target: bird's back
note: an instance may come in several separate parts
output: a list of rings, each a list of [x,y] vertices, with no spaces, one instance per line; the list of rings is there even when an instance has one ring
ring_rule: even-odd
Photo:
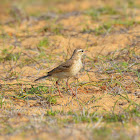
[[[70,70],[73,64],[73,61],[70,59],[68,60],[57,67],[52,70],[48,72],[48,76],[53,76],[54,74],[58,74],[62,72],[70,72]]]

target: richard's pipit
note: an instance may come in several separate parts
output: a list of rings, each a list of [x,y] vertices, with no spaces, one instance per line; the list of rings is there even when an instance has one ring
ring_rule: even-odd
[[[83,65],[82,66],[82,62],[81,59],[84,53],[84,50],[82,49],[75,49],[70,59],[68,59],[68,60],[57,67],[48,72],[48,74],[37,79],[34,81],[37,81],[44,78],[50,77],[54,77],[58,79],[56,82],[56,83],[59,93],[60,96],[63,97],[61,94],[61,93],[58,86],[58,82],[59,80],[67,78],[68,80],[71,77],[73,77],[79,72]],[[67,83],[68,87],[72,90],[71,88],[70,87],[68,83],[67,81]],[[74,96],[75,94],[73,92],[73,90],[72,93]]]

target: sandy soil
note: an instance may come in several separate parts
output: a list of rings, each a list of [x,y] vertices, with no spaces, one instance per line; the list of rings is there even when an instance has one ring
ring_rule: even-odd
[[[10,61],[2,60],[0,66],[0,73],[1,93],[4,97],[2,101],[3,105],[0,110],[2,118],[9,115],[9,122],[13,128],[30,123],[35,123],[35,127],[39,130],[33,134],[26,134],[30,137],[25,139],[36,139],[34,138],[47,139],[65,138],[72,139],[76,138],[79,139],[91,138],[86,130],[87,124],[76,125],[72,124],[69,128],[60,127],[60,131],[56,132],[53,128],[49,129],[49,125],[47,125],[44,132],[37,123],[40,124],[39,120],[35,121],[36,116],[43,116],[47,110],[56,110],[68,112],[72,111],[76,112],[86,110],[90,112],[104,113],[113,111],[116,113],[120,113],[129,107],[133,108],[127,100],[119,95],[114,96],[114,95],[108,93],[109,90],[104,85],[98,85],[103,80],[108,79],[108,75],[96,73],[97,69],[93,64],[99,56],[107,56],[111,53],[132,45],[137,41],[136,54],[139,55],[140,51],[138,42],[140,24],[135,24],[129,27],[117,24],[112,27],[114,31],[99,35],[95,35],[95,33],[81,32],[85,29],[93,30],[109,20],[117,17],[119,15],[100,15],[98,20],[92,20],[91,16],[84,13],[83,12],[91,8],[97,8],[106,6],[110,6],[119,9],[119,4],[115,1],[107,2],[109,1],[98,1],[78,0],[71,2],[51,2],[45,5],[43,1],[29,3],[27,0],[20,2],[15,0],[13,4],[4,2],[0,8],[0,39],[0,50],[2,58],[6,58],[10,52],[10,54],[20,54],[20,56],[15,62],[13,57]],[[70,81],[72,88],[76,93],[77,90],[77,96],[73,98],[70,91],[65,91],[65,82],[62,82],[60,86],[64,98],[56,97],[57,101],[56,104],[49,105],[46,101],[39,98],[34,95],[28,100],[21,99],[17,98],[18,93],[22,93],[26,94],[25,88],[29,89],[34,86],[44,85],[49,88],[47,95],[53,96],[58,94],[55,84],[55,80],[49,79],[35,83],[34,81],[36,78],[45,74],[50,70],[58,65],[70,57],[73,51],[73,50],[78,47],[88,50],[86,55],[88,56],[83,59],[84,67],[78,76],[78,82],[82,85],[76,86],[77,81],[73,78]],[[140,93],[139,89],[129,82],[137,78],[128,75],[124,75],[124,79],[126,79],[126,84],[131,92],[130,94],[123,94],[123,97],[126,97],[139,105],[140,102],[139,95],[136,97],[135,92]],[[136,23],[140,21],[140,10],[137,8],[132,8],[128,6],[128,2],[123,4],[128,8],[124,11],[128,13],[132,12],[133,16],[129,16],[130,20],[134,19]],[[10,136],[5,135],[5,138],[16,139],[24,139],[24,133],[23,135],[17,132]],[[38,47],[38,45],[45,37],[49,43],[49,45],[45,47]],[[139,129],[135,126],[131,126],[133,135],[138,134]],[[47,15],[48,10],[50,13],[50,18],[41,18],[41,15]],[[140,4],[138,0],[135,0],[136,5]],[[115,74],[109,76],[117,78]],[[57,20],[52,17],[54,16],[59,18]],[[7,49],[7,53],[3,53],[5,49]],[[112,89],[116,86],[112,84]],[[137,64],[136,69],[140,68]],[[3,123],[1,127],[5,128]],[[16,5],[19,9],[15,9]],[[77,14],[73,14],[73,12],[77,12]],[[5,139],[2,136],[0,139]],[[91,70],[87,72],[88,68]],[[120,128],[121,131],[124,128]]]

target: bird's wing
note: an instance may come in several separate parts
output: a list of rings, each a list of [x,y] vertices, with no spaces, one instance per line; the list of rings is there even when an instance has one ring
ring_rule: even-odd
[[[67,61],[63,63],[57,67],[48,72],[48,76],[50,76],[56,73],[63,72],[68,72],[70,69],[73,63],[73,61],[71,60],[67,60]]]

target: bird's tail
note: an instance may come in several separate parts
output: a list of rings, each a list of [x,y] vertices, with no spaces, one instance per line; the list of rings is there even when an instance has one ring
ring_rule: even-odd
[[[45,78],[49,76],[47,75],[45,76],[40,77],[37,79],[33,81],[36,82],[37,81]]]

